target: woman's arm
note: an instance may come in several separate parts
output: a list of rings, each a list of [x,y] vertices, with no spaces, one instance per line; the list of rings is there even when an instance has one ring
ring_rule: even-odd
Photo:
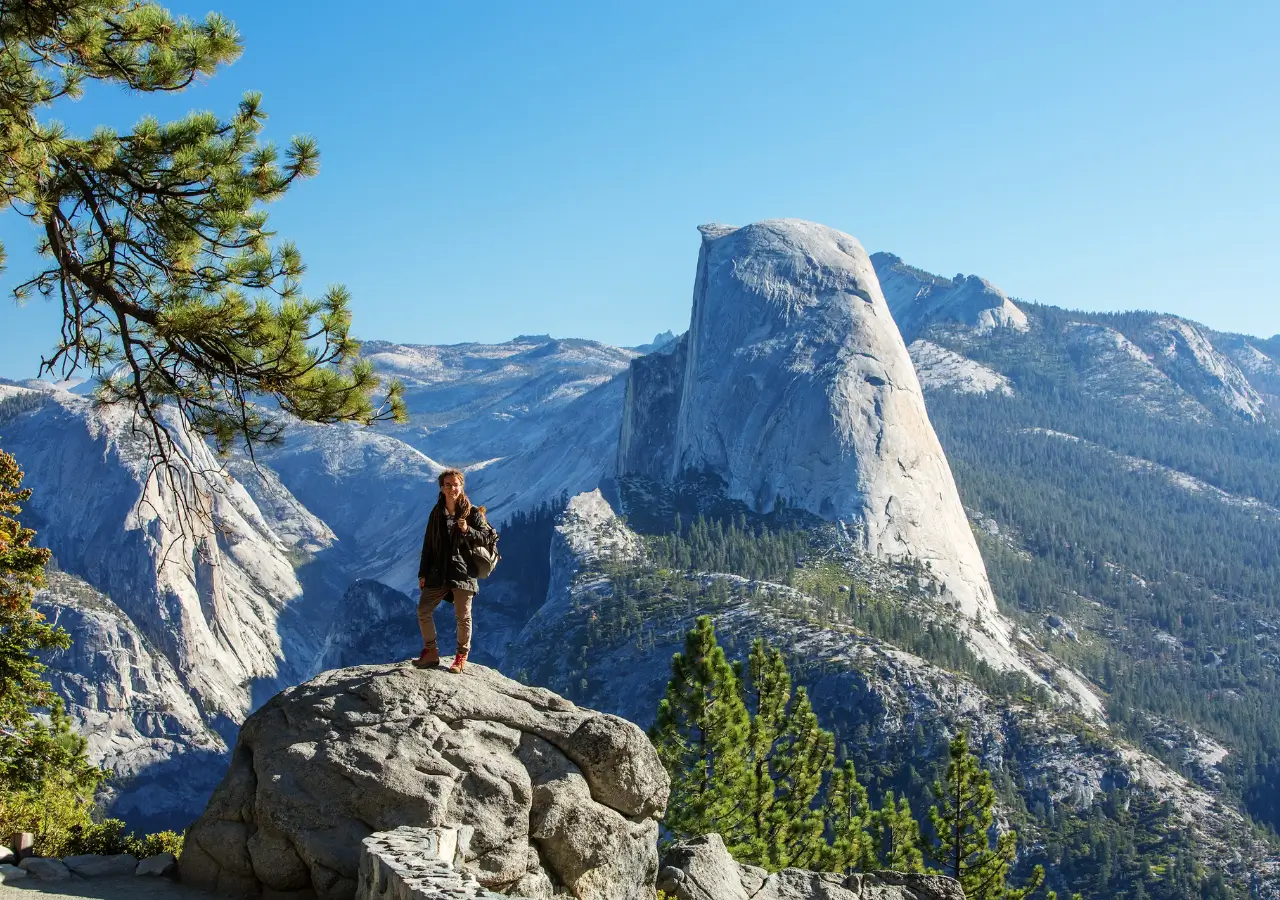
[[[429,516],[428,524],[425,530],[420,558],[420,563],[418,575],[420,587],[423,585],[428,569],[428,557],[430,544],[431,520]]]

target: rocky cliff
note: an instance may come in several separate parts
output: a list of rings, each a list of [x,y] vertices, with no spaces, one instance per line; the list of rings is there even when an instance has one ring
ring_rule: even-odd
[[[958,275],[953,279],[944,278],[910,266],[893,254],[880,252],[871,257],[885,299],[899,329],[907,341],[914,341],[922,330],[931,325],[942,323],[954,323],[985,331],[999,328],[1026,330],[1028,322],[1027,315],[997,287],[988,281],[977,276]]]
[[[1275,338],[1266,341],[1248,336],[1235,334],[1214,335],[1214,344],[1233,360],[1267,405],[1273,409],[1280,407],[1280,354],[1280,341]]]
[[[704,226],[689,332],[673,350],[632,363],[619,445],[618,475],[640,474],[670,483],[691,472],[712,473],[724,481],[729,496],[765,513],[779,502],[851,526],[866,550],[882,558],[912,557],[927,565],[946,587],[966,621],[983,624],[969,631],[992,666],[1019,667],[1007,625],[997,612],[981,556],[967,523],[948,464],[928,419],[920,384],[868,257],[855,239],[832,229],[799,220],[773,220],[742,227]]]
[[[1256,420],[1264,417],[1265,403],[1244,372],[1230,358],[1215,347],[1207,330],[1179,317],[1161,316],[1151,320],[1147,327],[1138,330],[1134,337],[1163,371],[1183,388],[1203,400],[1247,419]]]
[[[192,512],[183,515],[184,501],[155,467],[148,438],[126,407],[98,407],[90,400],[52,388],[41,396],[39,406],[0,420],[0,445],[17,458],[35,492],[25,512],[43,542],[54,550],[59,567],[104,593],[172,668],[207,724],[232,730],[255,704],[255,691],[271,691],[306,674],[318,640],[293,563],[294,540],[279,535],[243,486],[224,470],[204,443],[195,439],[175,418],[166,416],[177,452],[198,473],[197,488],[185,498]]]
[[[168,660],[114,602],[76,577],[55,570],[48,575],[48,588],[36,595],[34,607],[52,623],[75,637],[69,649],[47,655],[47,678],[62,699],[77,731],[88,738],[88,757],[114,774],[103,798],[116,814],[138,824],[183,825],[216,783],[216,771],[228,747],[220,735],[208,726],[198,706]]]

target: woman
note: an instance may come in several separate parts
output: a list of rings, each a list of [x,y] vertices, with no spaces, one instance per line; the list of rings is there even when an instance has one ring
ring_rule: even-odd
[[[438,665],[440,661],[433,615],[440,602],[451,594],[457,626],[457,651],[449,672],[462,673],[469,653],[472,631],[472,601],[478,589],[475,566],[471,559],[471,549],[478,546],[494,547],[498,535],[485,519],[483,507],[473,507],[463,490],[465,478],[461,470],[447,469],[438,476],[439,498],[429,517],[424,538],[418,576],[420,591],[418,616],[424,649],[414,665],[421,668]]]

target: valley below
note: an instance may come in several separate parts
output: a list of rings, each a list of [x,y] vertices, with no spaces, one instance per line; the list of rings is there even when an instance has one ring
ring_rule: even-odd
[[[174,420],[184,455],[204,472],[204,517],[184,522],[123,408],[96,405],[85,389],[31,382],[0,382],[0,447],[17,458],[33,491],[24,519],[55,558],[36,608],[72,635],[71,649],[48,655],[48,675],[97,763],[112,772],[102,801],[134,827],[185,827],[205,808],[245,718],[279,691],[333,668],[403,661],[417,654],[416,575],[423,529],[445,467],[463,468],[467,491],[501,533],[502,562],[475,599],[476,662],[648,728],[670,677],[670,661],[699,615],[710,615],[728,655],[740,661],[757,637],[778,648],[873,797],[892,791],[923,813],[952,736],[962,729],[998,788],[998,829],[1019,832],[1019,872],[1042,864],[1060,897],[1280,898],[1280,340],[1217,333],[1185,319],[1153,313],[1087,314],[1016,300],[978,276],[936,277],[815,223],[775,220],[741,227],[703,226],[689,330],[634,349],[535,334],[494,345],[415,346],[368,340],[363,353],[381,375],[403,380],[410,422],[370,429],[290,423],[280,444],[221,460]]]

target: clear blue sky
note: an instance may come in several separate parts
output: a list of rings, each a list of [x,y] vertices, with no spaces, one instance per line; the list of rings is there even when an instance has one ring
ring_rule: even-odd
[[[353,291],[358,335],[410,342],[496,341],[541,332],[631,345],[687,326],[700,223],[799,217],[826,223],[933,272],[982,274],[1015,296],[1088,309],[1146,308],[1183,314],[1220,329],[1267,335],[1280,332],[1280,173],[1279,3],[643,3],[220,2],[170,4],[191,16],[216,8],[238,23],[246,54],[208,82],[175,98],[133,97],[97,88],[55,114],[77,130],[102,122],[126,126],[147,111],[169,118],[198,107],[229,114],[243,90],[263,91],[273,140],[310,132],[322,147],[321,173],[272,207],[272,224],[303,250],[311,290],[342,281]],[[38,298],[21,310],[0,299],[0,376],[28,377],[56,338],[57,310]],[[6,213],[0,223],[12,262],[0,285],[5,294],[31,265],[29,226]]]

